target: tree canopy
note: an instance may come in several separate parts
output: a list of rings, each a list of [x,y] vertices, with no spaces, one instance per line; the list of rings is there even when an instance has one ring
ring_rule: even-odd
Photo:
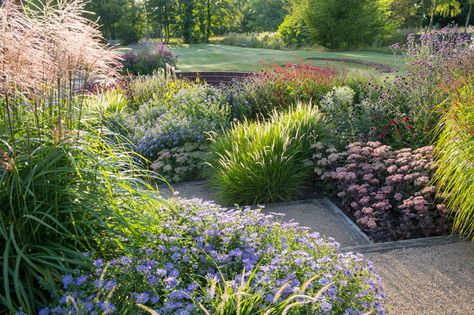
[[[279,31],[286,41],[294,45],[300,45],[308,41],[331,48],[345,48],[368,44],[379,36],[383,36],[396,28],[417,28],[423,26],[430,29],[436,25],[445,25],[455,20],[458,24],[468,26],[471,20],[473,0],[91,0],[87,8],[98,17],[105,37],[109,39],[120,39],[126,42],[133,42],[145,36],[160,38],[167,42],[172,38],[182,38],[186,43],[207,42],[212,36],[221,35],[231,32],[246,32]]]

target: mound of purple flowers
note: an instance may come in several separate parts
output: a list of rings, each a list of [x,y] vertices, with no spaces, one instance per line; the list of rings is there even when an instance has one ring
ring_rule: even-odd
[[[318,153],[314,156],[316,160],[316,172],[337,191],[337,195],[348,212],[354,216],[359,226],[375,240],[402,239],[444,234],[449,231],[449,222],[446,212],[446,207],[437,194],[438,189],[431,184],[431,177],[436,166],[434,161],[433,148],[428,146],[416,149],[406,148],[394,151],[391,147],[378,142],[356,142],[348,145],[346,150],[340,152],[331,148],[325,151],[325,158],[321,152],[325,150],[321,144],[314,146]]]
[[[212,313],[214,302],[222,298],[217,288],[225,283],[236,289],[244,281],[250,281],[249,294],[263,296],[258,307],[262,309],[280,303],[292,295],[301,294],[301,299],[317,296],[297,308],[304,313],[361,314],[372,311],[378,314],[385,314],[383,304],[384,294],[371,263],[366,261],[359,255],[350,253],[338,254],[334,252],[339,245],[331,239],[324,239],[319,234],[293,224],[280,223],[273,215],[265,215],[254,209],[221,209],[215,205],[197,200],[175,200],[173,209],[160,209],[164,224],[160,235],[147,235],[148,246],[140,249],[131,255],[122,255],[106,261],[99,259],[92,261],[82,270],[64,277],[64,290],[58,297],[58,302],[55,306],[42,310],[41,314],[111,313],[138,313],[138,304],[143,305],[161,314],[202,314],[202,306]],[[316,294],[323,288],[321,295]]]
[[[175,53],[169,49],[165,43],[156,43],[149,41],[140,41],[135,50],[127,53],[122,56],[124,68],[134,74],[141,74],[143,75],[152,74],[155,69],[164,69],[168,65],[173,67],[176,66],[177,61],[177,57]]]

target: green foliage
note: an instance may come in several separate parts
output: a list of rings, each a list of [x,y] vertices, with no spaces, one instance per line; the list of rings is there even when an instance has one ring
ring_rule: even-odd
[[[285,110],[297,102],[309,102],[313,100],[318,100],[336,84],[344,81],[344,75],[335,70],[328,67],[321,67],[313,66],[309,63],[300,62],[299,64],[289,63],[282,66],[275,64],[267,65],[263,71],[245,81],[237,83],[228,90],[228,100],[233,109],[234,117],[238,119],[245,117],[251,119],[260,116],[268,116],[276,109],[281,110]]]
[[[449,209],[454,213],[454,230],[471,238],[474,237],[474,133],[474,93],[472,76],[465,81],[463,86],[459,87],[459,91],[451,91],[449,99],[449,109],[444,115],[439,125],[438,129],[440,134],[436,144],[436,149],[439,166],[438,166],[435,179],[437,184],[442,187],[447,196]]]
[[[199,179],[204,167],[204,157],[208,150],[208,146],[205,144],[191,143],[185,143],[183,146],[175,147],[171,149],[166,149],[158,152],[156,160],[151,164],[151,169],[160,175],[168,182],[179,182]]]
[[[284,19],[287,12],[287,0],[247,0],[243,10],[243,16],[241,24],[241,29],[245,31],[254,32],[275,31]]]
[[[151,204],[157,205],[149,193],[137,187],[148,187],[140,177],[147,174],[139,169],[123,146],[117,144],[111,147],[99,136],[90,133],[81,135],[81,140],[73,139],[56,143],[51,139],[34,140],[35,151],[29,151],[27,142],[16,143],[15,155],[12,155],[11,146],[3,141],[1,145],[2,158],[0,166],[0,258],[3,266],[0,276],[1,287],[0,304],[11,310],[21,308],[28,313],[33,313],[33,310],[47,301],[47,296],[37,282],[40,278],[48,288],[55,288],[61,274],[82,264],[84,259],[81,253],[85,251],[94,252],[103,257],[109,255],[112,249],[122,249],[141,236],[141,228],[150,220],[144,213]]]
[[[379,35],[383,33],[386,22],[384,14],[380,7],[378,1],[370,0],[308,0],[306,4],[306,10],[303,11],[304,18],[309,28],[311,35],[315,42],[325,47],[333,49],[345,49],[369,44]]]
[[[132,99],[137,106],[147,102],[152,99],[163,99],[177,92],[179,89],[188,87],[189,84],[181,80],[177,80],[174,73],[165,69],[156,69],[152,75],[144,76],[138,76],[132,79],[128,87],[128,89]]]
[[[99,19],[99,23],[102,25],[101,28],[104,35],[107,39],[121,39],[125,44],[136,43],[143,36],[145,28],[145,18],[143,8],[139,3],[132,0],[107,0],[103,1],[90,1],[87,6],[87,10],[95,14],[90,18],[93,20]]]
[[[306,46],[311,44],[311,35],[305,22],[301,14],[292,13],[286,16],[286,17],[279,27],[278,30],[285,44],[290,47],[299,47]]]
[[[128,73],[143,75],[149,75],[160,69],[165,69],[166,73],[170,71],[170,68],[175,68],[177,61],[177,55],[172,51],[163,43],[158,44],[152,41],[141,41],[133,47],[135,49],[126,53],[122,56],[123,59],[124,71]]]
[[[211,131],[218,132],[227,127],[230,121],[230,108],[224,98],[224,94],[217,89],[207,86],[194,85],[178,90],[174,93],[165,95],[164,99],[156,98],[141,106],[136,112],[131,114],[126,122],[131,134],[131,139],[135,143],[137,152],[153,161],[161,150],[168,149],[183,145],[187,142],[206,143],[206,133]]]
[[[300,195],[306,182],[311,176],[311,170],[302,162],[311,156],[310,144],[322,135],[323,126],[322,117],[318,110],[310,105],[299,104],[287,112],[283,113],[274,112],[268,121],[249,122],[237,123],[221,137],[212,136],[211,152],[207,158],[207,166],[206,174],[209,178],[211,186],[215,188],[220,199],[226,204],[250,204],[288,200],[292,199]]]
[[[99,113],[100,116],[107,117],[107,116],[122,112],[130,105],[127,97],[120,91],[116,89],[112,89],[96,95],[89,96],[85,98],[85,103],[88,108],[95,114]]]
[[[227,45],[232,46],[236,46],[256,48],[280,49],[284,48],[284,44],[281,39],[279,33],[267,32],[263,32],[261,33],[230,33],[225,35],[221,37],[216,37],[210,40],[213,43]]]

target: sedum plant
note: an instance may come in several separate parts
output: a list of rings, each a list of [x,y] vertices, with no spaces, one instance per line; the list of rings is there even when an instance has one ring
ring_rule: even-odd
[[[186,143],[184,145],[170,149],[166,149],[159,152],[156,160],[151,164],[150,168],[169,182],[179,182],[200,179],[202,171],[204,167],[204,157],[208,150],[208,144]]]
[[[333,189],[346,211],[354,217],[358,225],[376,241],[404,239],[444,234],[448,232],[450,220],[441,196],[437,194],[437,188],[429,183],[436,168],[436,164],[434,160],[433,147],[424,147],[413,150],[408,148],[396,150],[379,142],[356,142],[348,145],[346,150],[338,151],[333,148],[326,148],[320,143],[313,146],[316,152],[313,157],[315,165],[315,173]]]
[[[215,188],[220,199],[226,204],[250,204],[288,200],[292,199],[300,195],[308,179],[310,179],[311,170],[302,162],[311,156],[310,144],[316,140],[322,138],[324,126],[322,116],[315,106],[300,103],[287,111],[282,113],[275,112],[268,120],[253,122],[245,121],[241,123],[237,123],[221,136],[212,135],[210,153],[206,159],[207,163],[206,174],[209,178],[211,186]]]

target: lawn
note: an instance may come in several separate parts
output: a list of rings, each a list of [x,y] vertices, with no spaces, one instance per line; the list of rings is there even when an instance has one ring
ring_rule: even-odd
[[[294,62],[299,60],[308,61],[312,58],[338,58],[352,60],[371,62],[391,66],[395,68],[400,67],[400,63],[394,55],[385,53],[366,51],[322,52],[324,51],[298,50],[293,51],[238,47],[232,46],[206,44],[198,44],[194,45],[187,45],[176,47],[172,49],[178,56],[178,70],[185,71],[253,71],[257,68],[261,61],[269,62],[276,61],[277,63]],[[312,63],[318,65],[325,65],[329,64],[337,66],[343,66],[353,71],[365,73],[369,72],[378,73],[367,66],[348,62],[340,62],[321,60],[311,60]]]

